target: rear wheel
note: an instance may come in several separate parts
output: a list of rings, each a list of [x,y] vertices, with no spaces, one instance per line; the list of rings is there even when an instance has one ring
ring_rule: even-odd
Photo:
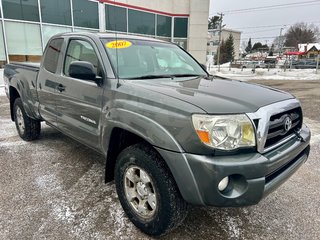
[[[115,168],[115,180],[117,192],[122,206],[130,220],[142,231],[147,234],[156,236],[162,235],[179,226],[183,221],[187,215],[188,211],[188,206],[182,197],[168,168],[161,157],[152,147],[145,144],[136,144],[123,150],[118,157]]]
[[[27,116],[23,106],[23,104],[20,98],[17,98],[14,103],[14,109],[13,107],[14,113],[14,118],[17,130],[19,135],[23,140],[28,141],[34,140],[38,138],[40,134],[41,126],[41,125],[40,121],[36,120],[33,119]]]

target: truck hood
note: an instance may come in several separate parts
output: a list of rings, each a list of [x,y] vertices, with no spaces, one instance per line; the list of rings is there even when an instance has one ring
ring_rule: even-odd
[[[254,84],[233,80],[218,79],[208,80],[201,77],[181,81],[177,81],[165,79],[139,80],[131,80],[130,82],[138,87],[143,88],[183,101],[187,102],[200,108],[206,112],[212,114],[229,114],[254,112],[264,106],[277,102],[289,99],[294,98],[291,94],[278,90]]]

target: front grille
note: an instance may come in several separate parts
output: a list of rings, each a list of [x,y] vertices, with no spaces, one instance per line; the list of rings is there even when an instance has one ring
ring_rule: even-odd
[[[300,130],[302,126],[302,112],[301,107],[298,107],[291,110],[287,111],[271,116],[269,122],[269,128],[266,142],[264,147],[265,149],[270,147],[276,144],[280,141],[296,132]],[[286,130],[285,127],[286,122],[289,116],[290,120],[291,118],[292,124],[290,130]]]

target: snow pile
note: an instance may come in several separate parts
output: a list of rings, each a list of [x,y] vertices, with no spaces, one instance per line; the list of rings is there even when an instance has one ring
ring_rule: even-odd
[[[0,96],[5,96],[4,86],[3,75],[3,69],[0,69]]]
[[[225,78],[230,78],[232,79],[245,81],[252,80],[320,80],[320,69],[317,74],[315,69],[296,69],[288,70],[284,71],[284,69],[270,69],[270,71],[267,69],[258,69],[254,72],[250,69],[244,69],[242,70],[238,68],[221,68],[219,73],[216,67],[210,71],[211,74]]]
[[[4,85],[3,74],[4,70],[0,68],[0,86],[3,86]]]
[[[5,96],[5,92],[4,87],[1,87],[0,85],[0,96]]]

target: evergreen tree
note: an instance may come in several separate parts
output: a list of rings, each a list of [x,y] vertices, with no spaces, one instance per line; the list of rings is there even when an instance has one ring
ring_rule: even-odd
[[[254,44],[251,50],[253,51],[261,49],[263,45],[262,44],[261,42],[258,42]]]
[[[232,34],[230,34],[225,44],[226,52],[226,62],[231,62],[233,61],[235,56],[234,43],[234,39]]]
[[[222,38],[222,40],[220,44],[220,64],[226,63],[226,45],[224,40]],[[219,54],[216,54],[216,58],[215,61],[217,64],[217,55]]]
[[[252,46],[251,37],[248,42],[248,44],[246,48],[245,47],[245,51],[248,53],[251,53],[252,49]]]
[[[275,46],[274,45],[273,43],[272,45],[269,52],[268,56],[273,56]]]
[[[218,29],[220,21],[220,17],[219,16],[216,16],[209,18],[208,23],[208,29]]]

